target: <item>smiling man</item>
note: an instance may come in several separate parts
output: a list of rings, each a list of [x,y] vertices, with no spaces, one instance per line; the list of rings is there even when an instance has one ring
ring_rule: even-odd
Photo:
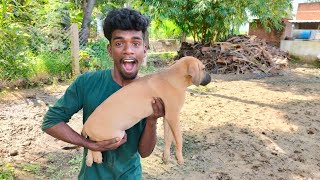
[[[114,68],[110,69],[86,73],[79,76],[68,88],[65,93],[54,105],[50,107],[45,116],[43,121],[42,128],[45,132],[54,137],[63,141],[84,147],[83,158],[80,173],[77,179],[142,179],[142,173],[140,161],[140,157],[148,157],[152,152],[156,143],[156,126],[157,118],[164,116],[165,112],[164,106],[162,100],[158,98],[154,98],[153,102],[150,102],[154,112],[152,115],[142,120],[134,126],[126,131],[126,136],[122,139],[118,141],[114,139],[98,142],[94,142],[85,138],[73,130],[67,123],[74,114],[83,108],[83,124],[93,111],[107,98],[122,87],[127,85],[139,77],[137,75],[147,51],[145,40],[145,33],[150,22],[147,17],[134,10],[123,8],[109,12],[104,23],[104,32],[105,36],[109,41],[108,50],[109,56],[114,60]],[[91,167],[87,167],[85,163],[85,158],[88,149],[103,152],[103,163],[99,164],[94,163]]]

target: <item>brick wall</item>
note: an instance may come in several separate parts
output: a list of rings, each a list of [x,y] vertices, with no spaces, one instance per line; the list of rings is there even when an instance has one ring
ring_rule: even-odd
[[[284,37],[290,37],[291,35],[291,29],[292,24],[286,19],[283,19],[283,24],[284,28],[283,29],[279,31],[274,28],[271,29],[271,32],[267,32],[262,25],[259,20],[255,20],[254,22],[250,23],[249,28],[249,35],[254,35],[258,37],[260,39],[265,39],[266,41],[267,42],[277,46],[280,46],[280,41],[284,39],[286,38]]]
[[[316,2],[318,3],[300,3],[298,6],[297,14],[296,15],[296,19],[299,20],[320,20],[320,2]]]

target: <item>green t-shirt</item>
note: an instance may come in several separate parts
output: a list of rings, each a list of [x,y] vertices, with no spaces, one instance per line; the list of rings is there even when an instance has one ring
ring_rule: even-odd
[[[90,72],[80,75],[68,88],[63,96],[51,107],[50,107],[45,116],[42,126],[42,130],[53,126],[61,122],[69,122],[72,115],[83,109],[83,124],[99,104],[101,104],[108,97],[121,88],[121,86],[114,81],[111,74],[111,70],[105,70],[103,71]],[[145,120],[142,120],[131,128],[126,130],[127,138],[127,142],[115,150],[107,151],[103,152],[103,163],[99,164],[93,163],[92,167],[87,167],[85,163],[85,157],[87,153],[87,149],[85,147],[80,173],[77,179],[94,179],[92,180],[101,179],[141,179],[142,175],[140,156],[138,152],[138,146],[140,138],[145,126]]]

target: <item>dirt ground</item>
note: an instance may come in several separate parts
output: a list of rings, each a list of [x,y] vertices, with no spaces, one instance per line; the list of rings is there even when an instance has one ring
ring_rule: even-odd
[[[161,160],[163,145],[163,137],[162,120],[158,124],[158,140],[156,148],[151,156],[142,160],[144,179],[203,179],[234,180],[247,179],[258,180],[265,179],[312,180],[320,179],[320,69],[300,68],[293,68],[282,76],[265,77],[253,75],[213,75],[214,80],[208,87],[202,88],[192,87],[188,89],[186,101],[181,114],[181,127],[183,131],[184,145],[183,149],[186,162],[183,166],[178,166],[174,158],[167,165],[163,164]],[[43,116],[49,105],[53,104],[68,85],[54,85],[41,88],[1,93],[0,114],[0,165],[14,170],[16,179],[76,179],[78,173],[82,150],[63,150],[68,144],[55,139],[43,133],[40,128]],[[81,131],[81,111],[71,119],[70,124],[77,132]]]

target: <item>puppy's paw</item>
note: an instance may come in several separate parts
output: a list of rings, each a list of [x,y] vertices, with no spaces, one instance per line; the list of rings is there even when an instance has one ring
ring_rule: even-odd
[[[183,165],[184,163],[184,159],[182,155],[182,153],[176,153],[176,158],[179,165]]]
[[[184,163],[184,159],[183,158],[181,159],[177,159],[177,161],[179,165],[183,165]]]
[[[94,151],[96,152],[93,152],[93,160],[94,162],[99,164],[102,163],[102,158],[103,160],[102,155],[102,153],[98,151]]]
[[[89,167],[91,167],[93,163],[93,160],[92,153],[88,151],[88,153],[86,157],[86,165]]]
[[[170,162],[171,156],[170,158],[170,153],[168,153],[164,152],[162,158],[162,160],[164,164],[168,164],[169,160]]]

